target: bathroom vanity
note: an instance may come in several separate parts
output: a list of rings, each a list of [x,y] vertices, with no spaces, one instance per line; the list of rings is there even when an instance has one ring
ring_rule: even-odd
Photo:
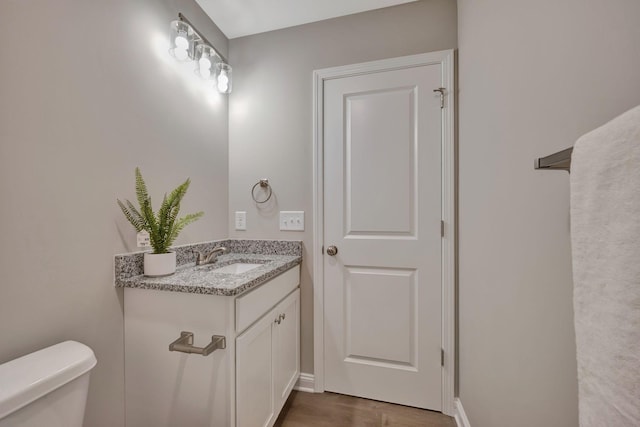
[[[189,261],[191,247],[176,248],[179,266],[174,275],[160,278],[149,278],[131,273],[139,272],[132,259],[116,258],[116,286],[124,287],[125,341],[125,402],[127,427],[168,426],[246,427],[272,426],[299,376],[300,329],[299,288],[301,253],[301,242],[255,241],[226,241],[200,244],[229,247],[230,252],[219,257],[216,263],[198,267]],[[169,350],[170,344],[176,342],[184,332],[192,333],[194,351],[222,346],[206,356]],[[185,350],[190,347],[187,337],[183,336],[182,345],[173,347]]]

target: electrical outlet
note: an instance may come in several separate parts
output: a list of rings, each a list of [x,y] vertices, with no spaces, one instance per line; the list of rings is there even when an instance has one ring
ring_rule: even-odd
[[[245,230],[247,229],[246,218],[246,212],[244,211],[236,211],[235,214],[235,229],[238,230]]]
[[[141,248],[146,248],[151,246],[150,241],[150,237],[149,233],[145,230],[143,230],[137,233],[137,246]]]
[[[280,211],[280,230],[297,231],[304,231],[304,211]]]

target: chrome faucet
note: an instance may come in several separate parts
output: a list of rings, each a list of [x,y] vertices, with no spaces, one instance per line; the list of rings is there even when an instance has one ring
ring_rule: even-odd
[[[196,259],[195,263],[197,267],[198,266],[213,263],[216,261],[218,256],[227,252],[227,247],[218,247],[207,253],[204,253],[197,250],[192,251],[196,254]]]

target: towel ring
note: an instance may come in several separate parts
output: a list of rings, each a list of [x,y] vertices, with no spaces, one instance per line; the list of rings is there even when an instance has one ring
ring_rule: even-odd
[[[251,190],[251,196],[254,201],[259,204],[261,204],[265,203],[271,198],[272,194],[272,189],[269,183],[268,179],[261,179],[255,184],[254,185]],[[256,198],[255,193],[255,189],[259,186],[264,189],[267,189],[268,193],[267,197],[264,200],[260,201]]]

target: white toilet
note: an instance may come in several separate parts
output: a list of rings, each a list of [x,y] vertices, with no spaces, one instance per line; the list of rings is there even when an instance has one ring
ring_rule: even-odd
[[[0,365],[0,427],[81,427],[83,423],[84,413],[88,389],[90,372],[97,362],[92,350],[85,345],[74,341],[66,341],[24,356]]]

